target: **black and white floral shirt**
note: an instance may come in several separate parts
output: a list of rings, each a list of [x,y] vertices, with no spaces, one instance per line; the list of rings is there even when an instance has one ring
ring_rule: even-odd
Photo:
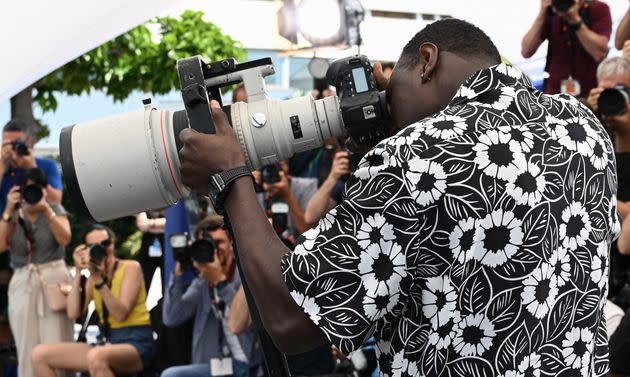
[[[348,354],[373,334],[377,341],[377,353],[382,374],[389,377],[409,376],[579,376],[604,375],[608,369],[607,332],[603,309],[606,300],[609,245],[620,229],[616,209],[616,173],[612,144],[601,124],[586,107],[570,96],[549,96],[535,90],[518,69],[502,64],[478,72],[468,79],[445,110],[408,127],[380,143],[364,159],[347,184],[343,202],[324,217],[315,228],[306,232],[294,252],[283,258],[282,269],[290,294],[309,316],[342,351]]]

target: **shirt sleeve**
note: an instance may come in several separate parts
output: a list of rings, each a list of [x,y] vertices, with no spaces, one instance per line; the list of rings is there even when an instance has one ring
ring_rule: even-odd
[[[600,1],[592,3],[590,18],[590,29],[596,33],[605,37],[610,38],[612,30],[612,20],[609,6],[607,4]]]
[[[37,159],[37,163],[38,167],[44,171],[47,177],[48,182],[53,188],[57,189],[62,190],[62,183],[61,176],[58,169],[56,164],[52,160],[42,159]]]
[[[418,247],[419,211],[407,185],[401,165],[385,147],[377,147],[365,157],[359,168],[349,180],[346,187],[346,200],[321,219],[317,226],[300,236],[295,250],[284,257],[282,263],[283,276],[291,296],[310,318],[343,353],[348,354],[357,348],[372,335],[378,321],[389,316],[393,318],[401,313],[411,279],[408,264]]]

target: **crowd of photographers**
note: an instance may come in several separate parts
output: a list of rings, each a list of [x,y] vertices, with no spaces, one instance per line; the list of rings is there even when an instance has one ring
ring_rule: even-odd
[[[116,236],[110,228],[97,224],[90,226],[72,255],[74,275],[66,264],[66,247],[70,241],[70,219],[61,204],[61,178],[54,161],[34,157],[32,129],[29,124],[15,119],[3,128],[0,168],[0,213],[0,286],[8,296],[8,311],[0,312],[0,337],[4,318],[8,318],[16,349],[20,376],[55,376],[57,370],[86,372],[93,376],[131,375],[145,371],[145,375],[263,377],[264,361],[235,262],[230,234],[223,228],[223,218],[211,212],[197,224],[192,242],[186,233],[164,238],[166,219],[162,210],[138,214],[136,220],[143,239],[135,261],[119,259],[116,255]],[[621,56],[609,57],[608,47],[613,21],[607,4],[597,0],[541,0],[540,11],[522,41],[522,55],[529,58],[546,39],[548,44],[544,93],[570,93],[586,103],[606,126],[614,142],[617,162],[619,215],[623,223],[621,235],[610,251],[609,301],[606,310],[610,348],[611,374],[630,375],[630,364],[625,356],[630,350],[630,11],[624,16],[614,37],[615,47],[623,52]],[[299,235],[308,230],[343,200],[345,178],[354,171],[362,155],[345,151],[342,141],[331,139],[321,149],[301,153],[290,160],[267,166],[254,173],[259,200],[277,234],[291,249]],[[373,346],[368,340],[363,349],[347,357],[327,344],[301,355],[286,356],[293,376],[350,375],[366,377],[378,372]],[[173,274],[166,281],[158,313],[150,313],[146,308],[147,292],[156,268],[162,266],[166,241],[172,247],[176,260]],[[73,335],[74,322],[89,323],[93,311],[101,332],[96,344],[87,344],[84,334]],[[234,89],[233,102],[247,101],[243,86]],[[334,94],[328,89],[318,89],[312,95],[320,97]],[[383,64],[384,73],[389,76],[394,64]],[[13,271],[8,286],[2,271]]]

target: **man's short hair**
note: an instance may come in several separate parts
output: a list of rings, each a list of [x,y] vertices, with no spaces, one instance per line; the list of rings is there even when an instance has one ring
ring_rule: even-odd
[[[606,59],[600,63],[597,69],[596,75],[598,80],[604,77],[615,76],[619,76],[627,74],[630,74],[630,58],[621,56],[616,57],[611,57]]]
[[[500,63],[501,57],[497,48],[488,36],[480,29],[476,26],[472,24],[462,20],[452,18],[436,21],[428,25],[414,36],[407,44],[404,48],[396,66],[408,69],[416,66],[420,60],[420,54],[419,50],[421,45],[428,42],[436,45],[440,51],[447,51],[457,55],[463,58],[469,58]]]
[[[112,229],[102,224],[98,223],[94,223],[89,225],[88,225],[82,236],[82,239],[85,244],[86,242],[86,238],[88,234],[94,231],[98,231],[105,230],[109,237],[114,245],[116,242],[116,236]]]
[[[46,175],[42,169],[38,168],[29,168],[24,171],[21,178],[20,183],[24,186],[28,180],[30,180],[44,188],[48,186],[48,180]]]
[[[222,216],[216,214],[212,214],[207,216],[199,222],[196,228],[195,233],[195,238],[199,238],[203,233],[207,232],[211,232],[219,229],[223,229],[224,221]],[[230,237],[229,231],[227,236]]]
[[[26,121],[21,119],[12,119],[6,123],[3,128],[3,132],[23,132],[27,136],[32,136],[33,125]]]

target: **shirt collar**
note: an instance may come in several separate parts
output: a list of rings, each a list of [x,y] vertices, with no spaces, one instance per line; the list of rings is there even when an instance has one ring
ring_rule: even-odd
[[[488,101],[482,95],[498,89],[519,87],[528,88],[534,88],[530,79],[517,68],[509,64],[502,63],[497,65],[477,71],[473,74],[462,84],[449,104],[449,107],[458,105],[472,101],[485,103]]]

